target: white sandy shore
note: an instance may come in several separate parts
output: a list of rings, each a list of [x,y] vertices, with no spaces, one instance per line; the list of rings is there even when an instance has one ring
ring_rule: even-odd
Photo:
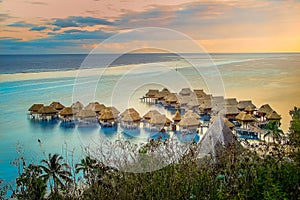
[[[88,76],[92,76],[104,74],[107,75],[117,75],[129,73],[143,73],[159,71],[174,70],[176,66],[173,62],[158,62],[160,63],[137,64],[117,66],[105,68],[78,69],[78,70],[57,71],[47,72],[24,73],[6,74],[0,74],[0,82],[9,82],[16,81],[31,80],[42,79],[57,78],[74,77],[81,76],[79,77]],[[180,66],[183,67],[185,66]]]

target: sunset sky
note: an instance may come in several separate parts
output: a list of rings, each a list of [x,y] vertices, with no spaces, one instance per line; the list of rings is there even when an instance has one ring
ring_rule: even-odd
[[[192,38],[205,48],[209,52],[300,52],[300,1],[258,0],[237,1],[223,0],[200,1],[180,0],[163,1],[159,0],[75,0],[0,0],[0,54],[25,54],[48,53],[87,53],[104,40],[119,33],[129,32],[135,28],[150,27],[159,27],[172,29],[183,33]],[[147,41],[136,38],[132,38],[128,44],[115,44],[108,45],[109,51],[121,52],[124,45],[135,45],[140,48],[147,48]],[[170,45],[180,45],[180,41],[175,41],[171,39],[163,42]],[[194,49],[188,49],[190,53]]]

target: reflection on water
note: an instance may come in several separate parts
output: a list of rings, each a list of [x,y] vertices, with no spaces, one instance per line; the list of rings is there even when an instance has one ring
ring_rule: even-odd
[[[45,121],[47,120],[40,120],[30,119],[30,122],[31,128],[36,129],[52,129],[56,128],[59,122],[59,120],[55,119],[49,120]]]

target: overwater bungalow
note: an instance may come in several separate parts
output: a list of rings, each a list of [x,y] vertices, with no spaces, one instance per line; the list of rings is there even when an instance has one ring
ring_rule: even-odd
[[[222,117],[223,121],[224,119],[224,124],[229,128],[230,128],[232,131],[235,126],[234,124],[229,121],[226,117]],[[211,123],[213,123],[217,117],[215,116],[213,116],[210,120]]]
[[[212,109],[212,113],[216,114],[220,111],[224,109],[225,101],[224,102],[224,97],[222,96],[213,96],[211,102]]]
[[[161,115],[161,113],[156,110],[151,110],[147,112],[143,117],[145,120],[145,122],[149,122],[150,119],[155,115]]]
[[[239,102],[235,99],[237,98],[226,98],[224,99],[225,105],[226,106],[235,106],[236,107],[238,103]]]
[[[43,120],[51,120],[58,117],[57,116],[58,111],[54,108],[51,106],[43,106],[38,110],[37,114],[39,114],[39,117]]]
[[[58,111],[62,110],[65,106],[63,105],[59,102],[53,102],[49,105],[51,106]]]
[[[248,123],[253,122],[254,122],[257,120],[250,115],[252,114],[248,114],[244,111],[241,112],[235,117],[237,121],[238,121],[245,127],[243,128],[247,128],[248,124]]]
[[[249,105],[243,110],[246,111],[247,114],[253,115],[253,114],[255,110],[252,106]]]
[[[169,122],[167,122],[167,117],[165,115],[159,114],[155,114],[157,115],[153,115],[149,121],[149,127],[150,131],[154,132],[158,132],[162,130]]]
[[[180,92],[179,91],[179,95],[184,96],[189,96],[194,92],[189,88],[182,88]]]
[[[63,121],[72,121],[74,115],[74,111],[73,111],[72,107],[64,107],[60,112],[59,110],[59,115],[62,120],[63,118]]]
[[[73,111],[74,114],[76,114],[81,110],[85,107],[84,106],[81,102],[77,101],[73,103],[72,103],[71,107]]]
[[[181,118],[181,116],[179,110],[177,110],[173,118],[174,122],[174,124],[176,124],[180,122]]]
[[[242,111],[248,106],[249,106],[254,109],[256,109],[256,107],[252,102],[251,100],[242,100],[244,101],[239,101],[238,105],[237,103],[237,108],[241,111]]]
[[[201,122],[197,119],[193,117],[183,117],[179,123],[178,122],[179,129],[183,134],[196,133],[197,131],[197,130],[201,124]]]
[[[147,93],[146,93],[144,97],[141,98],[142,100],[148,103],[157,103],[157,95],[159,94],[159,90],[155,89],[149,89]]]
[[[156,97],[158,101],[162,101],[164,98],[165,97],[169,94],[170,94],[170,91],[166,88],[165,87],[162,91],[158,91],[160,92],[156,94],[155,97]]]
[[[44,104],[33,104],[28,110],[31,117],[33,118],[37,118],[38,116],[38,112],[40,108],[44,106]]]
[[[100,114],[102,110],[106,108],[107,107],[103,104],[101,104],[97,102],[92,102],[90,103],[83,109],[88,110],[94,111],[96,114]]]
[[[204,91],[203,89],[195,89],[194,92],[196,95],[198,99],[205,97],[207,95]]]
[[[126,109],[121,115],[121,126],[127,129],[136,129],[140,127],[140,124],[141,118],[138,112],[133,108],[128,108],[130,109]]]
[[[118,109],[113,106],[109,106],[105,108],[104,111],[106,110],[110,110],[112,113],[115,119],[117,119],[120,113]]]
[[[178,102],[178,98],[176,93],[172,93],[168,94],[168,95],[164,97],[164,101],[166,102],[167,106],[173,106],[173,107],[177,106]]]
[[[224,116],[228,119],[235,119],[235,118],[239,113],[240,112],[236,106],[225,106],[224,111]]]
[[[281,116],[275,111],[273,111],[271,112],[266,115],[266,119],[270,121],[271,120],[280,122],[279,121],[281,120]]]
[[[95,123],[97,122],[96,113],[94,111],[90,110],[82,109],[84,110],[79,111],[76,117],[77,117],[78,122],[84,124],[88,124]]]
[[[274,111],[273,110],[269,104],[265,104],[263,105],[258,109],[256,113],[258,117],[260,117],[263,122],[265,120],[265,116],[270,113]]]
[[[187,110],[189,111],[186,111],[183,117],[186,118],[191,117],[195,118],[199,120],[200,118],[200,116],[196,113],[191,110]]]
[[[187,104],[187,109],[192,110],[195,112],[199,112],[199,108],[200,104],[197,98],[192,98]]]
[[[117,114],[113,112],[113,109],[109,108],[104,108],[106,109],[102,110],[100,116],[98,118],[99,124],[100,122],[101,127],[112,127],[117,125],[116,118],[117,120],[118,115],[115,115]]]
[[[211,114],[212,112],[212,107],[211,100],[205,100],[199,107],[200,113],[203,114]]]

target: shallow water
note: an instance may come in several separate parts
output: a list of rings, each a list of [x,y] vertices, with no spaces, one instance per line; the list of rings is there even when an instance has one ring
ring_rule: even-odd
[[[40,103],[49,104],[53,101],[58,101],[69,107],[73,101],[80,100],[85,104],[93,100],[109,105],[114,105],[121,111],[128,107],[135,107],[143,116],[151,106],[139,102],[139,98],[150,88],[161,89],[166,86],[175,92],[179,92],[180,88],[189,86],[196,89],[203,88],[208,92],[209,87],[202,76],[197,73],[197,69],[191,67],[189,63],[180,60],[163,62],[147,64],[135,64],[113,67],[105,71],[101,69],[87,69],[83,70],[82,76],[78,77],[78,71],[74,70],[52,72],[5,74],[0,74],[0,107],[1,111],[0,120],[0,177],[10,182],[16,177],[16,169],[10,165],[10,161],[17,157],[16,150],[17,142],[24,146],[26,156],[30,157],[34,160],[38,160],[43,156],[42,151],[61,153],[62,147],[66,144],[70,150],[75,149],[77,156],[81,155],[86,140],[102,135],[111,140],[121,137],[136,143],[142,142],[147,140],[148,133],[144,132],[140,133],[141,139],[134,139],[108,131],[104,133],[99,127],[89,130],[67,128],[61,127],[60,123],[46,123],[35,122],[27,118],[27,109],[34,103]],[[214,81],[221,75],[223,85],[216,85],[224,90],[224,95],[228,97],[235,97],[239,100],[252,99],[254,104],[258,107],[266,102],[282,116],[282,129],[287,132],[289,121],[288,111],[295,106],[300,106],[300,54],[223,54],[212,56],[213,60],[218,66],[219,74],[214,74],[209,71],[201,71],[203,75]],[[199,58],[193,54],[188,56],[203,69],[211,67],[212,61],[205,58]],[[160,111],[170,117],[170,113],[161,108]],[[40,138],[42,146],[37,142]],[[104,74],[99,78],[100,72]]]

